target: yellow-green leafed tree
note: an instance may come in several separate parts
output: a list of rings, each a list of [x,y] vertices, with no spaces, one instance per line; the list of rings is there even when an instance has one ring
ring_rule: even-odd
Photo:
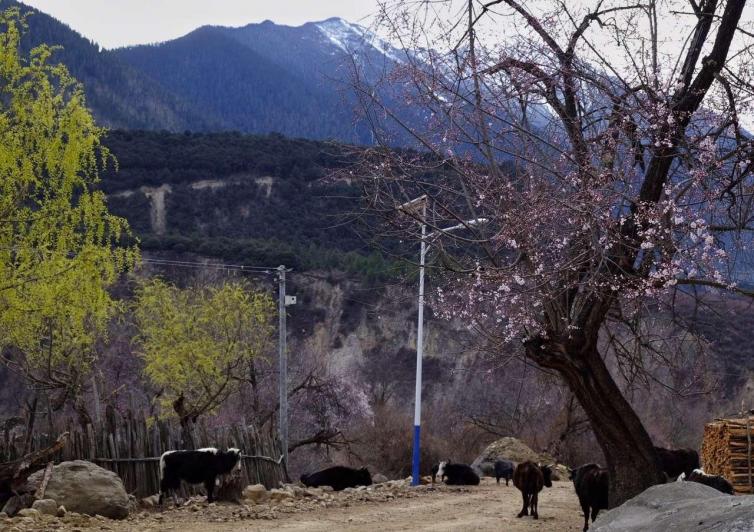
[[[240,380],[247,376],[251,359],[262,355],[269,346],[273,331],[274,303],[270,296],[246,282],[228,282],[219,286],[204,286],[180,288],[159,279],[145,281],[137,290],[134,311],[147,376],[155,386],[162,389],[163,413],[175,412],[184,426],[195,421],[198,416],[214,411],[238,388]]]
[[[59,404],[77,399],[93,362],[95,341],[103,336],[116,306],[107,288],[139,259],[137,249],[120,245],[130,233],[126,221],[109,213],[104,194],[96,188],[98,172],[112,158],[100,141],[105,131],[98,127],[86,106],[82,87],[63,66],[48,63],[52,49],[45,46],[34,48],[26,58],[19,51],[19,42],[25,27],[24,18],[16,8],[0,11],[0,342],[4,360],[38,388],[50,392]]]

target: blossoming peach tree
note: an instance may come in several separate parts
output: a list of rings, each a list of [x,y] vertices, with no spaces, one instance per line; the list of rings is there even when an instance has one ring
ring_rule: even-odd
[[[455,1],[392,1],[382,5],[380,27],[409,51],[380,81],[368,84],[358,77],[354,85],[382,145],[365,151],[359,170],[370,209],[403,238],[420,238],[420,226],[425,223],[445,270],[434,307],[448,316],[462,319],[505,353],[508,345],[518,345],[529,360],[560,375],[584,408],[609,467],[611,507],[663,480],[651,439],[605,361],[604,332],[610,322],[642,314],[697,290],[754,295],[747,285],[746,252],[752,220],[754,142],[744,126],[750,114],[752,51],[743,0],[523,2],[517,0]],[[396,125],[415,140],[417,151],[386,149]],[[396,212],[395,206],[425,194],[426,208]],[[444,233],[441,228],[481,219],[462,232]],[[399,86],[405,98],[382,97]],[[622,363],[641,365],[638,357]]]

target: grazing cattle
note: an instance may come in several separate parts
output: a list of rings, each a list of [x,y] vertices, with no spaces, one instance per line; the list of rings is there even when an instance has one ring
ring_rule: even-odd
[[[479,485],[480,479],[476,472],[469,466],[465,464],[461,464],[445,462],[440,462],[437,473],[441,478],[445,477],[445,483],[448,485]]]
[[[607,469],[601,468],[598,464],[590,463],[582,466],[576,469],[570,470],[570,478],[573,482],[584,516],[584,524],[583,531],[587,532],[590,514],[592,522],[596,519],[599,511],[608,508],[609,478]]]
[[[694,469],[700,468],[699,456],[697,451],[688,448],[684,449],[667,449],[659,447],[654,447],[661,469],[667,476],[669,480],[674,480],[683,472],[687,479]]]
[[[684,472],[678,477],[678,481],[686,480],[687,481],[691,481],[706,485],[726,494],[734,495],[734,489],[732,485],[728,480],[721,476],[711,475],[706,474],[702,469],[695,469],[687,477]]]
[[[514,486],[522,492],[523,506],[517,517],[522,517],[529,514],[529,508],[534,519],[538,519],[538,495],[544,486],[548,487],[552,487],[551,476],[552,470],[547,466],[540,466],[530,461],[521,463],[517,466],[514,472],[513,479]]]
[[[514,463],[506,460],[497,460],[494,465],[494,470],[497,484],[499,484],[501,478],[505,478],[506,486],[508,486],[509,482],[512,478],[514,470]]]
[[[331,486],[334,491],[340,491],[349,487],[368,486],[372,484],[372,478],[367,468],[356,469],[344,466],[334,466],[312,474],[307,474],[301,475],[300,480],[305,486],[310,487]]]
[[[189,450],[167,451],[160,456],[160,490],[159,503],[161,505],[166,494],[171,491],[175,503],[177,504],[175,492],[180,486],[181,479],[190,484],[204,484],[208,502],[214,501],[213,493],[216,481],[218,476],[228,474],[235,468],[241,468],[241,451],[233,448],[223,451],[213,448],[205,448],[196,450]]]

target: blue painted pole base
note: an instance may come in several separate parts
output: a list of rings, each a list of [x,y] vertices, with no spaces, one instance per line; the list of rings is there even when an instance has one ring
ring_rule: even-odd
[[[420,485],[420,426],[415,424],[414,429],[413,447],[412,464],[412,486],[416,486]]]

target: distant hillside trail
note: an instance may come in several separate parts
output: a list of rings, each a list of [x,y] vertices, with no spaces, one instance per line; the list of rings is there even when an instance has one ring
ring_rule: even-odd
[[[583,520],[571,482],[564,481],[554,482],[551,489],[545,488],[540,495],[540,518],[536,521],[529,517],[515,518],[521,506],[520,492],[512,486],[496,485],[494,479],[483,479],[482,485],[467,492],[458,492],[451,489],[444,489],[418,498],[400,499],[385,503],[363,503],[344,508],[331,508],[282,516],[275,520],[250,520],[220,523],[203,521],[200,514],[194,514],[188,519],[177,522],[163,521],[154,527],[144,522],[138,529],[143,532],[154,530],[183,532],[280,531],[334,532],[339,531],[367,532],[374,531],[521,531],[578,531],[582,529]]]

